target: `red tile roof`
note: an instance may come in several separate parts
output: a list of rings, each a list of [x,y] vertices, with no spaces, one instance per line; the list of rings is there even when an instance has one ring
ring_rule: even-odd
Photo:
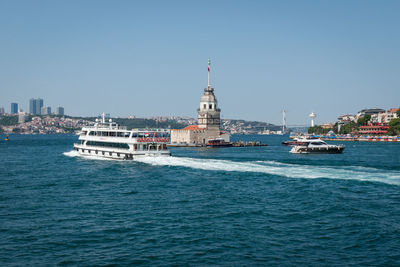
[[[186,127],[182,130],[192,130],[190,131],[198,130],[199,129],[198,125],[190,125]]]

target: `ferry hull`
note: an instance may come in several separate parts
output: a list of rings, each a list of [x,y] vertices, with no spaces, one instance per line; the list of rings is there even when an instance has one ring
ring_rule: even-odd
[[[289,152],[297,154],[339,154],[344,152],[345,147],[341,147],[323,148],[315,148],[299,147],[295,147]]]
[[[74,144],[74,148],[80,155],[85,156],[91,156],[105,158],[109,159],[124,160],[133,160],[138,157],[149,156],[171,156],[171,153],[168,151],[115,151],[105,150],[102,148],[90,147],[92,148],[86,147],[82,147]]]

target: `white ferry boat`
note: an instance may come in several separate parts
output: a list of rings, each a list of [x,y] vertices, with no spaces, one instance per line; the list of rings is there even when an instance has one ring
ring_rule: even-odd
[[[170,131],[163,129],[135,129],[129,130],[125,127],[121,127],[110,119],[107,124],[103,113],[102,120],[96,119],[96,123],[92,126],[83,127],[79,135],[79,143],[74,143],[74,149],[82,155],[89,156],[96,156],[115,159],[128,160],[132,160],[140,156],[169,156],[171,155],[167,145],[170,141]]]

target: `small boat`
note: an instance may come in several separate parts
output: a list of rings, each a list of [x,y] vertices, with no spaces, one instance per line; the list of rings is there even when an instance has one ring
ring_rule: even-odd
[[[9,141],[9,137],[8,134],[6,134],[5,141]]]
[[[207,143],[207,147],[232,147],[233,145],[234,144],[230,142],[226,142],[223,138],[218,138],[214,139],[210,139]]]
[[[290,151],[290,153],[305,154],[332,154],[343,153],[345,146],[343,145],[330,145],[320,139],[305,139],[303,140],[299,140],[297,141],[302,143],[301,144],[295,145]]]

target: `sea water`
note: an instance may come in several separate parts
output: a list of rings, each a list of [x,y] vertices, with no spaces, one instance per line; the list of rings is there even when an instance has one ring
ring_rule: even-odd
[[[347,142],[344,154],[320,155],[299,155],[289,153],[290,148],[279,144],[286,138],[279,136],[233,136],[237,140],[256,140],[270,145],[266,147],[212,148],[171,148],[172,157],[146,157],[133,161],[104,160],[94,157],[80,157],[72,148],[77,136],[59,135],[11,135],[9,141],[0,141],[0,266],[93,265],[254,265],[400,265],[400,143],[375,143]]]

